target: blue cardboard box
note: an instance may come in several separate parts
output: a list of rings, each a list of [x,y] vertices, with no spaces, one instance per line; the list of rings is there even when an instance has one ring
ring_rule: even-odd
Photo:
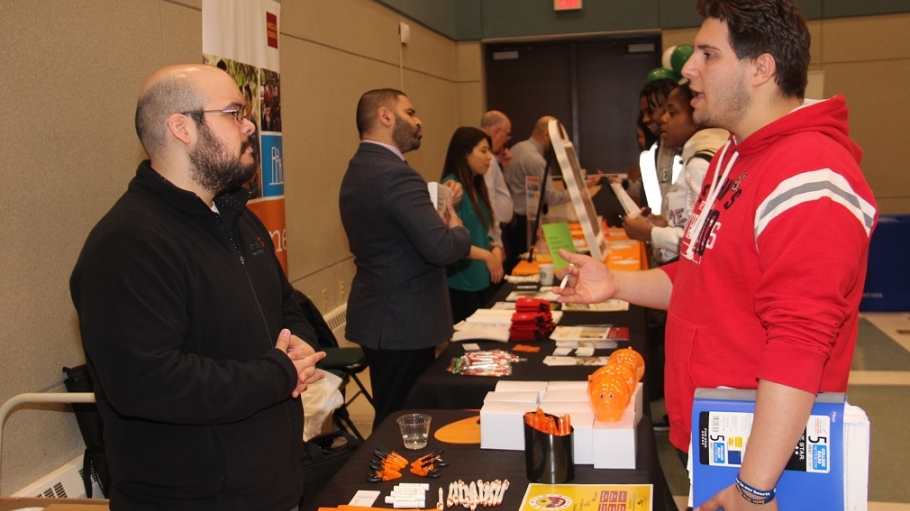
[[[824,393],[818,395],[806,428],[777,485],[778,504],[781,511],[816,509],[830,511],[845,510],[844,476],[844,411],[846,396],[842,393]],[[756,390],[718,389],[700,389],[696,390],[693,410],[692,441],[693,503],[698,507],[722,489],[734,483],[747,448],[756,396]]]
[[[870,242],[868,268],[863,295],[860,305],[860,311],[910,311],[910,214],[904,215],[881,215]]]

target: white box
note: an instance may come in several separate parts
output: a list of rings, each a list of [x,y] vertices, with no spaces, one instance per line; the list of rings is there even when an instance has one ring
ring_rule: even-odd
[[[590,399],[586,390],[569,389],[559,390],[548,390],[543,395],[540,400],[541,405],[550,402],[580,402],[589,403]]]
[[[564,402],[562,403],[549,403],[541,408],[546,413],[558,416],[569,414],[573,428],[573,455],[575,464],[590,465],[594,463],[593,433],[594,415],[588,402]]]
[[[540,396],[538,392],[534,391],[522,392],[497,392],[488,392],[484,399],[484,404],[491,402],[504,402],[527,403],[538,404]]]
[[[635,418],[634,422],[636,426],[639,423],[643,414],[643,409],[644,405],[643,400],[643,385],[639,382],[636,387],[635,392],[631,401],[634,403]]]
[[[481,422],[481,449],[524,450],[524,413],[536,411],[538,406],[536,403],[495,402],[485,403],[480,412]]]
[[[547,386],[547,382],[539,381],[525,381],[503,380],[498,380],[494,389],[495,392],[537,392],[538,396],[537,401],[539,402],[540,398],[546,390]]]
[[[643,413],[642,384],[638,382],[635,393],[626,408],[621,419],[615,422],[600,422],[595,419],[593,431],[594,468],[627,469],[636,469],[635,453],[637,437],[636,427],[640,420]]]
[[[601,469],[636,469],[635,453],[636,449],[636,433],[634,405],[630,402],[630,406],[624,411],[621,420],[614,422],[600,422],[595,420],[593,427],[593,434],[594,468]]]
[[[587,393],[588,381],[554,381],[548,383],[546,391],[565,390],[579,390],[583,391]]]
[[[511,392],[532,391],[543,392],[547,390],[548,382],[540,381],[527,381],[505,380],[499,380],[496,384],[494,391],[499,392]]]

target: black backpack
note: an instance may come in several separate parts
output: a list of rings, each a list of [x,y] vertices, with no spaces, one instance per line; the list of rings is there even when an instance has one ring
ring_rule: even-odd
[[[357,438],[342,429],[338,429],[332,432],[316,436],[305,443],[303,466],[304,472],[304,491],[300,509],[306,509],[314,500],[318,493],[341,468],[355,452],[359,446]]]
[[[92,473],[96,477],[103,496],[108,498],[110,487],[110,475],[106,459],[103,438],[103,426],[100,414],[95,403],[73,403],[72,405],[80,431],[86,446],[82,473],[82,477],[88,499],[93,496]],[[63,370],[67,377],[64,382],[68,392],[93,392],[93,386],[86,364],[70,368],[64,367]]]

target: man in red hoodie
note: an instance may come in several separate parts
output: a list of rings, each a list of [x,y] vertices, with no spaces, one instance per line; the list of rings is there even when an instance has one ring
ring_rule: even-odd
[[[805,20],[791,0],[698,0],[697,8],[704,20],[695,40],[695,52],[682,70],[691,83],[695,121],[701,126],[727,129],[733,136],[714,156],[681,243],[679,262],[646,272],[612,272],[590,258],[561,252],[575,267],[560,302],[598,302],[614,297],[650,307],[668,309],[666,337],[666,399],[671,428],[670,441],[678,449],[686,452],[691,434],[691,411],[695,388],[724,386],[759,389],[748,450],[736,481],[698,508],[706,511],[750,509],[765,502],[761,509],[778,510],[773,490],[807,422],[817,392],[845,392],[858,328],[858,307],[866,274],[869,240],[878,216],[874,199],[859,167],[863,151],[849,139],[846,102],[840,95],[824,101],[805,100],[810,39]]]

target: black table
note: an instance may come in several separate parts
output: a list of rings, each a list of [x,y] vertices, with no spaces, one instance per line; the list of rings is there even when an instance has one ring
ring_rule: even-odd
[[[433,417],[431,435],[443,426],[462,419],[479,415],[477,411],[422,409],[396,413],[384,420],[346,464],[320,492],[313,503],[304,511],[315,511],[319,506],[332,507],[348,503],[358,490],[378,490],[382,493],[373,506],[392,508],[383,501],[394,486],[400,482],[416,483],[427,482],[432,486],[428,494],[425,508],[434,508],[440,486],[447,497],[449,483],[460,479],[466,481],[508,479],[511,484],[498,510],[513,511],[519,508],[528,483],[525,471],[524,451],[484,450],[477,444],[445,444],[432,437],[426,449],[411,451],[404,449],[395,419],[398,415],[413,411],[427,413]],[[648,441],[640,440],[636,448],[636,470],[594,469],[592,465],[576,465],[574,484],[653,484],[652,497],[655,511],[676,511],[676,507],[658,460],[650,419],[643,416],[637,432],[640,439],[652,439]],[[373,452],[379,445],[396,451],[412,461],[441,447],[445,447],[444,458],[450,466],[441,469],[441,478],[428,480],[405,471],[399,480],[371,484],[366,481]]]
[[[425,372],[420,376],[405,402],[405,408],[466,409],[481,408],[487,392],[493,391],[498,380],[535,381],[586,381],[588,376],[598,368],[590,366],[545,366],[542,361],[545,357],[551,355],[555,348],[555,342],[547,340],[525,344],[542,348],[538,353],[517,352],[525,361],[512,364],[512,375],[500,378],[453,375],[446,370],[453,358],[462,356],[465,352],[461,342],[452,342]],[[619,348],[630,346],[641,354],[646,362],[646,372],[650,356],[648,346],[645,309],[630,305],[629,311],[599,312],[565,311],[559,325],[564,326],[587,324],[607,324],[630,327],[630,342],[619,342]],[[478,344],[482,350],[509,349],[516,344],[491,341],[470,341]],[[503,300],[515,286],[507,284],[496,293],[495,299]],[[649,402],[649,389],[647,383],[643,387],[645,404]],[[613,350],[596,350],[595,356],[608,355]],[[645,406],[645,413],[649,414],[649,407]]]

